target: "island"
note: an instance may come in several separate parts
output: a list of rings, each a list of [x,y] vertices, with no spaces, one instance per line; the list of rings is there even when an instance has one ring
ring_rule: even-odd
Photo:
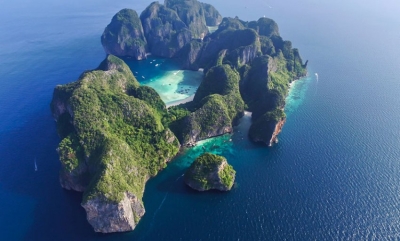
[[[123,9],[114,16],[101,37],[101,41],[107,56],[96,69],[83,72],[77,81],[55,87],[50,107],[57,124],[57,130],[61,140],[57,149],[61,163],[60,180],[62,188],[83,192],[82,205],[86,212],[88,221],[96,232],[108,233],[130,231],[134,229],[146,211],[142,200],[145,184],[149,178],[153,177],[171,161],[182,148],[194,145],[197,141],[233,132],[233,128],[246,111],[252,112],[252,123],[248,135],[251,140],[266,145],[274,144],[286,120],[284,111],[285,99],[291,82],[306,75],[307,62],[303,64],[298,50],[280,37],[278,26],[273,20],[264,17],[250,22],[235,18],[222,17],[213,6],[194,0],[165,0],[164,5],[154,1],[139,15],[132,9]],[[141,86],[121,57],[144,60],[149,54],[178,61],[182,69],[193,70],[204,69],[204,78],[191,102],[167,108],[156,91],[148,86]],[[227,168],[229,175],[220,178],[226,187],[232,187],[234,170]],[[222,161],[220,157],[207,154],[199,159]],[[218,29],[211,34],[208,29],[208,25],[218,25]],[[198,189],[209,188],[208,184]]]
[[[185,183],[190,187],[198,191],[216,190],[223,191],[229,191],[233,186],[236,172],[231,165],[229,165],[224,157],[212,154],[213,153],[205,153],[197,157],[185,173],[184,178]]]

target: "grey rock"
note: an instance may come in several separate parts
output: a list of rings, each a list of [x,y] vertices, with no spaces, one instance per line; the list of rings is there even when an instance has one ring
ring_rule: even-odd
[[[134,229],[138,222],[140,218],[144,215],[145,211],[142,203],[136,196],[129,192],[125,192],[123,198],[120,202],[116,203],[109,201],[103,196],[99,196],[95,198],[89,200],[85,203],[82,204],[82,206],[85,210],[87,214],[87,220],[92,226],[96,232],[108,233],[115,232],[121,232],[130,231]]]
[[[102,44],[107,54],[111,54],[122,57],[127,56],[132,57],[138,60],[146,59],[147,46],[147,42],[144,36],[142,25],[136,11],[129,9],[123,9],[116,14],[112,19],[111,23],[106,27],[102,36],[101,39]]]
[[[175,56],[185,45],[191,41],[192,35],[185,23],[180,19],[176,12],[156,2],[152,2],[142,13],[140,17],[142,24],[143,24],[144,34],[147,39],[150,51],[153,55],[170,58]]]

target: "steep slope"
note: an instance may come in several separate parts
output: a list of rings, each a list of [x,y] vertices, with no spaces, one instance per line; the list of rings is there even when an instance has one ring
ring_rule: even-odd
[[[191,41],[192,37],[192,33],[184,22],[181,20],[176,12],[157,2],[153,2],[144,10],[140,16],[141,21],[143,25],[144,33],[149,44],[149,48],[151,53],[157,56],[170,58],[175,56],[185,45]]]
[[[165,0],[164,3],[166,7],[176,11],[180,18],[186,25],[192,33],[193,38],[201,39],[205,37],[208,33],[208,29],[206,23],[205,11],[201,3],[196,0]]]
[[[103,34],[101,38],[101,42],[107,54],[112,54],[118,56],[129,56],[139,60],[145,59],[147,50],[147,42],[144,36],[142,25],[136,11],[129,9],[123,9],[116,14],[112,19],[110,24],[106,27]]]
[[[213,189],[223,191],[229,191],[232,187],[234,183],[236,173],[232,166],[228,164],[227,160],[223,157],[209,153],[205,153],[200,156],[195,159],[195,160],[188,169],[185,174],[184,180],[187,185],[196,190],[201,191],[205,191]]]
[[[196,106],[195,110],[184,118],[178,121],[173,130],[183,145],[194,143],[200,140],[232,132],[234,122],[243,114],[244,108],[244,103],[240,95],[239,88],[239,74],[228,65],[220,65],[212,68],[208,71],[195,96],[193,101]]]
[[[58,149],[62,166],[59,177],[64,188],[85,192],[82,204],[86,211],[88,220],[96,232],[117,232],[133,230],[140,218],[144,213],[144,207],[141,199],[146,181],[164,167],[169,160],[175,156],[179,148],[179,144],[172,132],[161,124],[161,116],[164,112],[163,107],[156,109],[151,106],[158,106],[159,101],[148,102],[147,98],[140,99],[128,94],[141,93],[139,85],[126,64],[122,60],[110,55],[102,63],[97,70],[86,72],[76,82],[56,87],[51,105],[53,115],[56,120],[62,140]],[[149,96],[141,94],[137,97]]]

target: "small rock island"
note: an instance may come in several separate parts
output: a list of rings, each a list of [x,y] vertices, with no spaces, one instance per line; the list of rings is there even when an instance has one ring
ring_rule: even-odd
[[[291,82],[306,75],[307,62],[303,64],[298,49],[292,47],[291,42],[283,40],[279,33],[278,25],[271,19],[263,17],[255,21],[244,21],[238,18],[223,18],[213,6],[194,0],[165,0],[164,5],[154,1],[139,16],[134,10],[123,9],[114,16],[101,37],[101,42],[107,55],[98,68],[83,73],[77,81],[55,87],[51,104],[52,114],[57,123],[57,130],[61,140],[57,150],[61,161],[60,180],[62,188],[83,192],[82,205],[87,214],[87,219],[96,232],[108,233],[130,231],[134,229],[145,212],[142,197],[147,180],[166,167],[167,163],[175,157],[181,148],[192,145],[198,141],[233,132],[233,127],[246,111],[252,112],[252,123],[248,135],[251,140],[268,145],[275,143],[286,119],[284,111],[285,99]],[[167,108],[156,91],[148,86],[141,86],[121,57],[127,57],[139,60],[145,59],[150,54],[158,57],[173,58],[179,62],[182,69],[193,70],[204,69],[204,78],[191,102]],[[193,164],[185,178],[190,186],[199,190],[215,189],[228,190],[233,186],[234,172],[223,158],[205,153]],[[208,25],[218,25],[218,29],[211,34],[208,29]]]
[[[225,191],[229,191],[233,186],[236,172],[231,165],[229,165],[224,157],[216,155],[209,153],[205,153],[198,157],[197,157],[185,173],[184,180],[187,185],[192,188],[199,191],[216,190]]]

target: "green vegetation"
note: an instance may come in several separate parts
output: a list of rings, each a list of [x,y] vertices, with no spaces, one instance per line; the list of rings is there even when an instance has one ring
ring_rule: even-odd
[[[210,69],[206,74],[203,80],[198,89],[194,98],[194,102],[199,102],[205,97],[209,95],[214,94],[227,95],[231,93],[239,90],[239,74],[234,70],[232,70],[230,66],[226,65],[219,65],[221,66],[216,66]]]
[[[153,88],[146,86],[141,86],[139,87],[131,90],[129,94],[137,98],[145,101],[149,104],[156,110],[162,114],[166,111],[166,106],[159,95]]]
[[[234,183],[236,172],[231,165],[227,164],[219,173],[219,176],[224,186],[228,187],[232,187]]]
[[[230,190],[233,186],[236,173],[231,165],[229,165],[224,157],[209,153],[204,153],[195,160],[188,169],[185,174],[185,182],[194,189],[202,191],[207,190],[213,189],[224,190]]]
[[[166,126],[170,126],[171,130],[173,127],[173,123],[176,123],[183,119],[183,118],[187,116],[192,112],[183,104],[176,106],[169,107],[167,113],[164,114],[162,121],[165,127]]]
[[[178,118],[173,117],[169,119],[170,126],[181,142],[184,144],[232,131],[232,125],[246,108],[252,112],[252,117],[254,121],[266,113],[284,107],[290,82],[305,75],[306,69],[302,62],[298,50],[292,48],[291,42],[281,40],[277,24],[273,20],[261,17],[258,21],[246,22],[236,18],[224,18],[217,31],[210,35],[201,43],[192,41],[183,54],[189,55],[189,61],[194,67],[198,66],[206,69],[205,77],[194,98],[190,114],[186,112]],[[192,55],[200,53],[200,58],[194,59]],[[271,125],[267,121],[263,117],[264,125]]]
[[[84,162],[84,158],[83,151],[80,145],[79,146],[79,141],[74,133],[71,133],[71,134],[63,139],[60,143],[58,149],[58,151],[61,163],[63,164],[64,168],[67,172],[71,172],[79,166],[79,164],[83,164]]]
[[[61,139],[58,149],[62,166],[60,176],[66,188],[84,190],[83,203],[96,197],[117,204],[128,191],[141,201],[146,181],[166,167],[166,163],[176,155],[180,146],[176,135],[184,146],[196,141],[231,132],[235,123],[247,108],[252,113],[253,123],[248,133],[252,140],[269,143],[278,123],[284,123],[285,115],[283,109],[290,82],[305,75],[307,62],[303,64],[298,50],[292,47],[291,41],[285,41],[280,37],[277,24],[271,19],[261,18],[257,21],[246,22],[237,18],[224,18],[217,31],[208,35],[207,23],[218,23],[222,20],[217,10],[209,4],[203,4],[195,0],[165,0],[165,6],[155,1],[145,9],[139,17],[134,10],[124,9],[117,13],[104,31],[101,40],[106,52],[141,59],[146,58],[147,46],[154,55],[179,59],[185,68],[193,69],[204,68],[205,76],[192,102],[172,107],[168,109],[153,88],[139,85],[128,66],[119,58],[109,55],[96,70],[84,72],[76,82],[55,87],[51,109],[57,121],[57,129]],[[223,157],[205,153],[196,159],[185,175],[185,180],[192,187],[199,190],[215,189],[229,190],[234,182],[235,172]],[[138,214],[133,213],[136,224],[140,218]]]
[[[165,107],[156,92],[148,87],[140,87],[127,66],[119,59],[113,56],[109,56],[100,66],[104,70],[96,70],[84,73],[77,82],[62,86],[57,86],[55,93],[64,93],[53,96],[52,109],[58,108],[53,105],[61,100],[72,109],[73,117],[68,121],[73,123],[73,128],[67,137],[62,140],[59,146],[60,158],[64,168],[71,173],[84,159],[89,167],[91,179],[89,186],[84,194],[84,201],[100,195],[111,201],[117,202],[121,200],[125,191],[130,191],[141,199],[145,183],[148,178],[157,174],[178,151],[179,144],[172,132],[163,126],[161,119]],[[59,127],[69,122],[65,121],[58,122]],[[68,128],[58,127],[63,130]]]
[[[227,65],[220,65],[214,67],[209,70],[195,95],[191,110],[194,111],[190,114],[184,113],[185,117],[171,123],[171,128],[183,144],[191,142],[194,135],[196,140],[206,139],[212,136],[220,135],[232,131],[232,124],[237,118],[241,116],[244,110],[244,103],[240,95],[239,88],[239,73]]]
[[[256,30],[259,34],[259,35],[264,36],[270,38],[273,36],[279,36],[279,30],[278,26],[274,20],[268,18],[262,17],[264,18],[261,18],[257,21],[252,21],[248,23],[248,27]]]
[[[217,30],[211,35],[216,36],[217,36],[222,32],[228,30],[242,30],[246,28],[246,22],[243,21],[238,18],[236,18],[224,17],[222,21]]]

